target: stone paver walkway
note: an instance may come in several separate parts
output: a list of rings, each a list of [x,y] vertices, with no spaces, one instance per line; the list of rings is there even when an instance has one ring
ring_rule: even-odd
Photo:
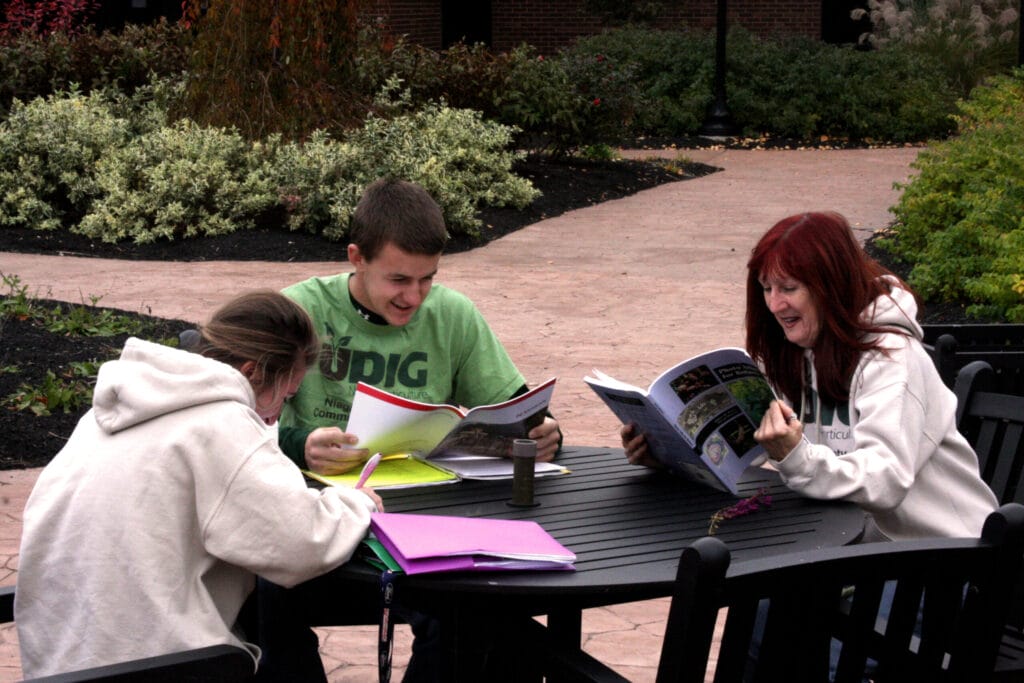
[[[743,344],[745,261],[757,238],[781,217],[808,210],[835,210],[845,215],[864,237],[889,223],[899,193],[894,184],[909,179],[919,148],[870,150],[783,151],[696,150],[624,153],[632,157],[681,155],[722,168],[722,173],[659,187],[543,221],[476,250],[443,257],[438,281],[462,291],[475,301],[531,383],[558,376],[553,406],[569,443],[617,446],[617,422],[581,379],[594,367],[642,387],[679,360],[718,346]],[[162,263],[0,253],[0,273],[18,275],[32,295],[80,303],[98,295],[101,305],[198,322],[229,296],[251,287],[280,288],[306,277],[348,269],[347,263]],[[586,649],[637,683],[653,681],[667,607],[666,599],[586,611],[583,624]],[[376,681],[374,627],[320,629],[322,652],[331,683]],[[0,584],[15,583],[22,506],[39,470],[0,472]],[[0,683],[20,678],[15,634],[0,628]],[[409,634],[401,630],[395,645],[396,681],[408,657]]]

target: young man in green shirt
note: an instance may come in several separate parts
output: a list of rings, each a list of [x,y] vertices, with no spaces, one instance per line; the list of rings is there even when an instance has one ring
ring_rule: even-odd
[[[337,474],[359,466],[370,456],[365,450],[353,448],[360,435],[345,432],[357,383],[363,381],[409,399],[425,402],[455,404],[469,408],[501,402],[528,391],[527,383],[477,309],[466,296],[433,282],[448,235],[441,209],[423,188],[407,181],[384,179],[368,185],[354,212],[347,255],[355,271],[301,282],[282,290],[308,311],[323,345],[319,367],[310,368],[296,394],[286,402],[279,421],[279,442],[283,451],[302,468],[325,474]],[[317,638],[307,624],[323,623],[316,615],[325,595],[332,594],[329,574],[289,590],[261,581],[259,591],[264,655],[256,678],[265,681],[291,680],[326,681],[317,651]],[[407,682],[438,680],[438,624],[426,615],[398,610],[414,631],[413,655],[403,680]],[[551,461],[560,447],[562,438],[557,420],[549,416],[527,435],[537,441],[538,461]],[[354,613],[376,609],[377,596],[369,595],[361,606],[349,595]]]
[[[440,208],[423,188],[411,182],[383,179],[367,187],[353,215],[348,256],[355,272],[309,279],[284,289],[284,293],[302,305],[313,319],[322,340],[323,353],[318,368],[311,368],[296,395],[289,399],[281,416],[280,441],[283,450],[301,467],[323,474],[337,474],[361,465],[369,454],[350,448],[360,436],[345,431],[357,383],[362,381],[409,399],[431,403],[451,403],[469,408],[501,402],[528,391],[526,382],[478,310],[466,296],[433,282],[448,235]],[[549,416],[528,435],[537,441],[538,461],[550,461],[557,452],[561,437],[557,421]]]

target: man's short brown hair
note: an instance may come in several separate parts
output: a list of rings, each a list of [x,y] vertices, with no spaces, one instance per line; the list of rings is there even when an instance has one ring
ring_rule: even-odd
[[[436,255],[442,252],[447,241],[448,235],[442,212],[438,204],[422,186],[408,181],[390,178],[373,181],[364,191],[355,209],[351,223],[350,242],[356,245],[365,259],[370,262],[388,242],[392,243],[404,252],[421,255]]]

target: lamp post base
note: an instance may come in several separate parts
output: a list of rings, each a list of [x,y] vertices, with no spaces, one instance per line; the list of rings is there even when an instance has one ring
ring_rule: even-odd
[[[728,109],[721,103],[715,103],[709,109],[706,117],[699,132],[700,135],[710,137],[731,137],[739,134],[740,130],[734,122]]]

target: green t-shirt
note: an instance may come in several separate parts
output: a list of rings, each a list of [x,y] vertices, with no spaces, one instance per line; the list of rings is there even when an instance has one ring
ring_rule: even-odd
[[[282,450],[302,467],[306,467],[303,450],[306,435],[317,426],[346,427],[357,383],[362,381],[408,399],[431,403],[449,403],[470,408],[505,401],[526,382],[478,310],[465,295],[435,284],[409,323],[402,327],[367,322],[352,305],[348,290],[348,273],[326,277],[312,278],[283,289],[283,293],[302,305],[310,315],[323,344],[319,366],[310,368],[296,395],[286,402],[280,420]]]

